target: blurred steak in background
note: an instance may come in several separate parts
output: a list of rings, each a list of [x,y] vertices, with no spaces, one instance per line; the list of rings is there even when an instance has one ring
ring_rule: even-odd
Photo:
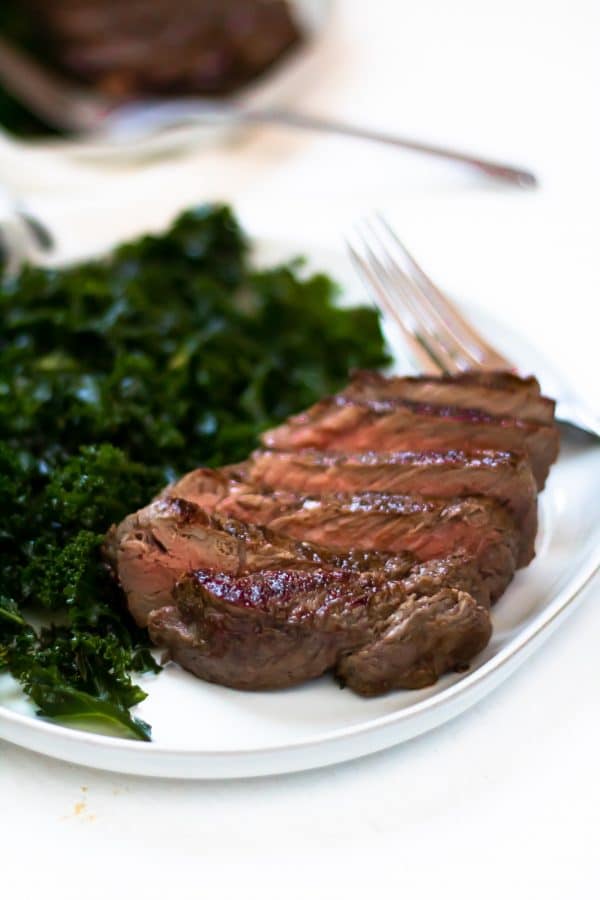
[[[176,3],[165,0],[63,0],[7,0],[20,14],[31,13],[32,30],[44,34],[53,63],[69,75],[90,84],[113,96],[181,94],[223,95],[239,88],[266,70],[300,40],[301,34],[287,0],[180,0]]]

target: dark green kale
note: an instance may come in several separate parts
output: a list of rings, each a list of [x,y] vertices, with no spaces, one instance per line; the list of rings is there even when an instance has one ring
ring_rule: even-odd
[[[124,613],[121,597],[99,554],[106,526],[127,513],[129,496],[142,503],[163,483],[159,470],[131,462],[119,449],[105,445],[85,448],[47,478],[45,486],[39,471],[28,461],[24,462],[15,451],[0,442],[0,500],[4,514],[4,527],[0,540],[0,574],[3,593],[0,597],[0,668],[9,668],[44,715],[68,723],[147,740],[150,727],[130,714],[129,707],[143,700],[145,693],[131,681],[130,671],[158,671],[144,635]],[[67,624],[42,627],[36,633],[23,616],[23,609],[56,611]]]
[[[143,721],[131,715],[130,708],[145,699],[146,693],[131,681],[130,671],[159,670],[148,650],[138,649],[131,643],[123,642],[122,637],[109,633],[104,635],[80,628],[52,626],[43,629],[38,633],[13,617],[12,626],[16,634],[11,642],[4,645],[4,663],[20,681],[25,691],[37,705],[44,715],[66,724],[93,729],[136,739],[149,740],[151,728]],[[0,617],[4,608],[0,600]]]
[[[146,739],[150,729],[129,712],[145,695],[131,680],[131,672],[157,670],[144,632],[136,627],[126,611],[122,597],[103,562],[100,549],[107,528],[149,500],[165,482],[198,465],[219,465],[243,459],[255,446],[261,431],[342,386],[351,367],[379,367],[388,363],[376,313],[368,308],[342,309],[336,306],[337,287],[324,275],[303,277],[299,262],[260,272],[252,266],[247,242],[229,208],[220,206],[195,209],[181,215],[167,232],[122,245],[109,257],[58,270],[26,269],[0,286],[0,573],[0,665],[10,670],[46,717]],[[61,623],[34,629],[29,623],[32,613]]]

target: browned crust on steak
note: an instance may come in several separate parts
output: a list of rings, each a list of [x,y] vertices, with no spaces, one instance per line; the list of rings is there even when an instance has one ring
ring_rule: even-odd
[[[536,525],[536,486],[542,486],[559,447],[552,402],[542,396],[537,381],[503,373],[470,372],[454,378],[387,378],[375,373],[357,373],[347,390],[316,405],[263,436],[266,450],[256,452],[250,460],[218,470],[197,469],[166,488],[157,499],[110,530],[104,555],[124,588],[132,615],[177,662],[204,679],[247,690],[289,687],[332,669],[340,681],[365,697],[395,689],[427,687],[446,671],[467,666],[490,639],[489,605],[508,585],[517,566],[531,559]]]
[[[477,410],[421,404],[398,400],[359,401],[338,395],[318,403],[305,412],[263,435],[263,444],[266,449],[297,450],[308,448],[346,452],[364,452],[375,448],[380,452],[415,450],[423,451],[455,449],[466,450],[503,450],[528,456],[539,490],[543,487],[550,466],[558,454],[559,444],[558,430],[555,426],[543,425],[509,417],[495,417]]]
[[[491,630],[488,612],[467,593],[446,588],[428,599],[407,594],[402,585],[386,583],[381,577],[317,570],[307,573],[264,572],[240,578],[198,571],[186,577],[176,589],[173,604],[150,614],[149,628],[154,643],[167,648],[175,661],[204,679],[239,689],[255,690],[288,687],[319,676],[333,667],[356,692],[368,695],[398,686],[420,687],[430,683],[449,668],[466,663],[487,643]],[[371,643],[384,646],[375,678],[370,650]],[[369,639],[363,658],[356,654],[368,635]]]
[[[480,410],[494,416],[509,416],[551,425],[554,420],[555,401],[540,395],[539,386],[534,379],[532,384],[515,377],[489,379],[457,378],[453,376],[386,377],[375,371],[360,371],[355,373],[349,386],[343,392],[345,396],[357,399],[399,399],[420,403]]]
[[[371,452],[347,454],[309,449],[295,452],[277,451],[256,451],[247,465],[236,473],[240,477],[272,490],[278,489],[300,495],[317,496],[340,493],[380,492],[390,494],[412,494],[427,498],[467,497],[480,495],[490,497],[505,505],[514,518],[521,535],[518,565],[525,565],[533,559],[537,522],[537,489],[527,458],[506,451],[451,450],[422,452],[406,451],[386,453]]]

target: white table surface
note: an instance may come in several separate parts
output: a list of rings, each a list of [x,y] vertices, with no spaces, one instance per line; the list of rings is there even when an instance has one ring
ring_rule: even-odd
[[[143,224],[160,225],[179,206],[207,198],[230,198],[251,226],[329,243],[356,213],[380,206],[390,212],[407,241],[433,274],[458,295],[477,300],[529,335],[600,403],[598,356],[600,149],[598,97],[600,85],[600,7],[596,0],[454,1],[339,0],[336,24],[322,49],[319,70],[296,106],[441,141],[531,166],[543,182],[539,192],[521,192],[479,180],[455,169],[366,145],[265,131],[227,148],[205,148],[190,156],[128,171],[50,164],[37,154],[0,154],[3,175],[55,224],[66,249],[76,252],[103,239],[92,228],[97,205],[115,206],[115,230],[124,234]],[[376,756],[315,772],[253,781],[198,783],[156,781],[101,773],[56,762],[0,742],[0,889],[6,898],[163,897],[174,891],[181,897],[295,897],[415,895],[591,898],[599,896],[600,723],[598,711],[600,624],[600,580],[595,579],[579,609],[525,667],[476,708],[430,734]],[[82,225],[65,233],[64,217]],[[154,203],[148,222],[148,196]]]

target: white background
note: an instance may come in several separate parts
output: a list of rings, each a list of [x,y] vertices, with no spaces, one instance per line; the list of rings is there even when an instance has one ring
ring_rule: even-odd
[[[394,0],[338,0],[336,20],[325,41],[313,78],[296,106],[458,146],[530,166],[542,180],[539,192],[522,192],[482,181],[452,167],[365,145],[265,131],[222,149],[206,148],[187,158],[127,172],[43,165],[35,154],[4,161],[4,175],[56,224],[64,246],[76,252],[85,247],[86,231],[64,229],[65,218],[91,224],[98,205],[114,207],[117,234],[164,222],[179,205],[215,196],[233,199],[250,225],[330,243],[357,213],[379,206],[390,212],[405,239],[431,272],[456,294],[481,303],[529,335],[600,403],[598,356],[600,266],[598,262],[600,35],[600,3],[590,2]],[[475,709],[427,736],[369,758],[318,772],[253,781],[202,783],[164,782],[102,774],[58,763],[0,742],[0,879],[2,894],[12,898],[96,896],[270,897],[387,896],[597,897],[600,890],[598,866],[600,727],[598,709],[600,625],[600,581],[595,580],[578,611],[525,667]]]

